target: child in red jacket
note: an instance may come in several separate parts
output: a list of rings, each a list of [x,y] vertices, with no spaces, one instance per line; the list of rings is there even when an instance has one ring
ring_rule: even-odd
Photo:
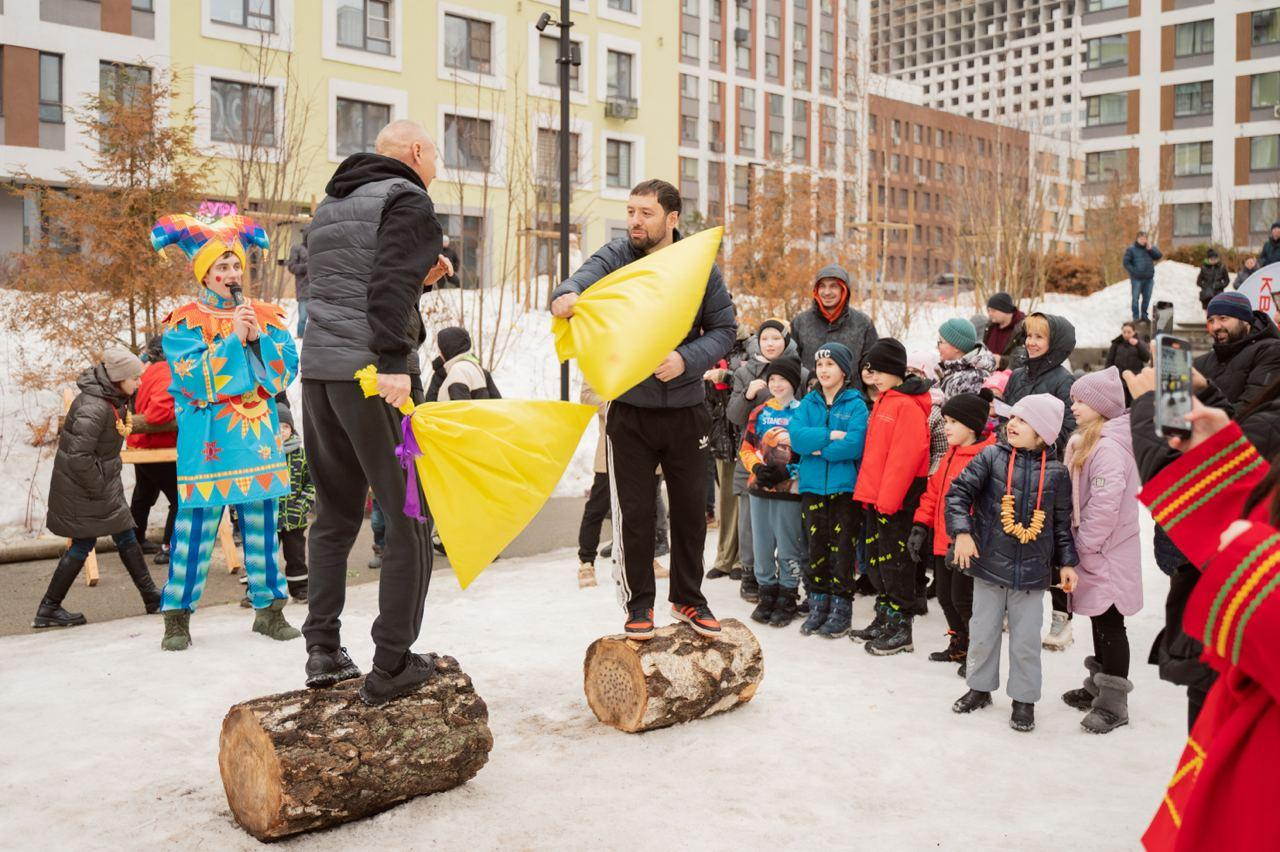
[[[946,532],[945,513],[945,497],[953,481],[979,452],[995,442],[995,435],[988,432],[987,419],[992,397],[990,391],[984,389],[981,395],[969,393],[956,394],[943,405],[941,410],[949,448],[930,480],[928,488],[915,514],[913,527],[907,542],[907,550],[912,559],[919,562],[932,555],[938,600],[948,623],[950,642],[945,650],[929,654],[932,661],[961,663],[959,674],[965,676],[968,642],[968,624],[972,615],[973,579],[956,568],[948,552],[952,543]],[[925,549],[932,528],[932,550]]]
[[[929,381],[908,374],[906,349],[896,339],[882,338],[870,347],[864,372],[870,372],[880,393],[871,414],[866,444],[853,499],[867,507],[868,525],[866,536],[869,573],[877,593],[876,612],[873,622],[864,629],[850,631],[851,640],[865,642],[868,653],[881,656],[912,651],[912,620],[917,596],[916,567],[905,550],[915,511],[927,485],[930,462],[930,434],[928,419],[932,404]]]
[[[179,501],[178,495],[176,461],[135,463],[135,485],[130,504],[136,536],[145,554],[156,554],[154,562],[159,565],[168,563],[170,541],[172,537]],[[129,449],[174,449],[177,444],[177,437],[174,400],[168,389],[173,376],[163,353],[160,334],[150,339],[141,358],[146,365],[134,401],[136,416],[134,433],[126,438]],[[158,544],[145,539],[150,512],[162,492],[166,496],[169,506],[165,522],[163,542]]]

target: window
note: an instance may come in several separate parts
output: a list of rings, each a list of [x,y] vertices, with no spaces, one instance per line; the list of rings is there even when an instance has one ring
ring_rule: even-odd
[[[696,62],[699,57],[698,51],[699,43],[699,38],[697,33],[682,32],[681,37],[681,53],[682,57]]]
[[[720,23],[722,19],[722,0],[711,0],[709,19],[714,24]]]
[[[1280,7],[1267,10],[1252,12],[1252,45],[1257,46],[1280,43]]]
[[[274,32],[274,0],[211,0],[211,19],[218,23],[227,24],[265,32]],[[136,1],[133,8],[137,8]]]
[[[270,146],[275,145],[274,102],[274,88],[232,81],[212,79],[210,92],[211,140],[239,144]]]
[[[686,98],[695,99],[698,97],[698,79],[692,75],[680,74],[681,91],[682,97]]]
[[[1194,83],[1181,84],[1174,86],[1174,117],[1184,117],[1200,115],[1211,115],[1213,111],[1213,86],[1212,81],[1203,81]]]
[[[780,38],[780,33],[781,21],[779,16],[770,14],[766,14],[765,19],[765,35],[769,38]]]
[[[784,101],[783,96],[775,94],[767,94],[769,115],[775,118],[781,119],[785,116],[784,107]]]
[[[633,143],[619,140],[608,139],[606,143],[606,185],[611,188],[626,189],[632,186]]]
[[[539,181],[545,183],[559,183],[559,131],[553,129],[539,128],[537,132],[537,173]],[[576,184],[580,181],[579,158],[579,133],[569,133],[570,182]]]
[[[39,53],[39,120],[44,122],[63,123],[63,111],[62,56],[57,54]]]
[[[489,120],[446,114],[444,122],[443,161],[447,167],[469,171],[480,172],[488,171],[490,165],[492,124]]]
[[[1212,173],[1213,155],[1211,142],[1195,142],[1174,145],[1174,175],[1178,177],[1208,175]]]
[[[806,24],[796,22],[793,27],[795,44],[797,49],[803,48],[807,48],[808,44],[808,28]]]
[[[557,61],[559,54],[559,39],[553,36],[539,35],[539,83],[544,86],[559,87],[559,65]],[[570,89],[576,91],[583,91],[580,66],[569,65],[570,73]]]
[[[1251,86],[1251,108],[1256,109],[1265,108],[1280,105],[1280,71],[1253,75]]]
[[[131,9],[139,11],[150,12],[154,12],[154,0],[132,0]]]
[[[337,135],[336,152],[340,157],[362,152],[370,152],[374,150],[374,142],[379,131],[391,121],[391,109],[389,105],[338,98],[336,104],[336,117]]]
[[[916,144],[923,144],[923,125],[915,124],[912,128],[913,142]]]
[[[1185,57],[1206,54],[1212,54],[1214,39],[1214,22],[1212,18],[1204,20],[1177,25],[1175,29],[1175,57]]]
[[[608,0],[607,6],[611,9],[628,13],[635,13],[635,0]]]
[[[1126,8],[1128,5],[1128,0],[1086,0],[1086,7],[1085,11],[1089,13],[1110,10],[1120,8]]]
[[[793,155],[796,160],[802,162],[807,162],[809,142],[808,135],[808,103],[796,99],[793,103],[793,132],[792,143]]]
[[[490,74],[492,59],[492,26],[490,22],[471,19],[447,13],[444,17],[445,37],[445,67],[481,74]]]
[[[392,55],[391,0],[337,0],[337,21],[338,27],[337,40],[339,45],[385,55]],[[446,33],[446,46],[450,40]]]
[[[683,0],[682,5],[684,14],[697,17],[700,13],[701,0]]]
[[[686,115],[681,117],[681,141],[685,143],[697,144],[699,140],[698,133],[698,120],[696,116],[690,116]]]
[[[1086,126],[1092,126],[1122,124],[1127,122],[1128,93],[1117,93],[1094,96],[1086,98]]]
[[[150,86],[152,79],[151,68],[108,62],[100,62],[100,98],[120,101],[128,105],[135,103],[138,96]]]
[[[1128,37],[1125,33],[1090,39],[1086,41],[1086,66],[1088,70],[1093,70],[1124,65],[1128,63]]]
[[[1249,201],[1249,229],[1251,234],[1268,233],[1272,222],[1280,220],[1280,199],[1274,198],[1258,199]]]
[[[765,53],[765,70],[766,76],[771,77],[776,79],[780,76],[779,55],[771,53]]]
[[[1206,237],[1212,234],[1212,204],[1207,202],[1184,204],[1174,204],[1173,236],[1178,237]]]
[[[755,112],[755,94],[754,90],[746,88],[738,88],[738,107],[739,111]]]
[[[1253,138],[1250,143],[1250,170],[1255,171],[1261,171],[1280,170],[1280,135],[1273,135]]]
[[[633,55],[619,51],[609,50],[607,54],[607,97],[612,98],[629,99],[633,98],[633,85],[632,80],[634,60]]]
[[[807,86],[808,70],[808,63],[797,57],[793,59],[793,83],[796,88],[801,88]]]

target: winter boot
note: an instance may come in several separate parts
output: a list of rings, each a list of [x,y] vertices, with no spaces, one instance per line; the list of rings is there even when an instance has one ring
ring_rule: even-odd
[[[166,543],[155,556],[153,560],[153,564],[158,565],[168,565],[170,561],[171,555],[170,546]]]
[[[1073,643],[1072,626],[1067,613],[1054,611],[1052,615],[1052,621],[1049,633],[1043,638],[1042,645],[1044,649],[1054,651],[1063,651]]]
[[[407,651],[400,672],[393,673],[382,669],[375,665],[365,679],[357,694],[364,703],[370,705],[379,705],[419,690],[428,683],[435,671],[437,656],[429,653],[426,657]]]
[[[581,562],[578,573],[578,586],[580,588],[597,587],[597,578],[594,564],[589,562]]]
[[[39,605],[32,627],[39,628],[83,625],[87,622],[83,614],[64,610],[61,605],[72,584],[82,569],[84,562],[67,552],[62,555],[51,578],[46,592]]]
[[[754,574],[753,569],[749,569],[744,566],[741,577],[740,596],[746,601],[750,603],[756,603],[759,599],[759,586]]]
[[[191,639],[189,626],[190,622],[191,610],[181,609],[183,610],[170,610],[163,613],[165,628],[161,646],[164,651],[178,651],[185,650],[191,645]]]
[[[1094,700],[1090,711],[1081,722],[1082,728],[1089,733],[1104,734],[1128,724],[1127,699],[1134,686],[1128,679],[1100,672],[1094,676],[1094,682],[1098,690],[1098,695]]]
[[[309,587],[306,575],[302,575],[302,578],[292,577],[286,577],[288,591],[293,600],[300,603],[304,603],[308,600],[309,592]]]
[[[779,596],[779,586],[774,584],[759,585],[758,604],[750,615],[751,620],[764,624],[769,623]]]
[[[729,572],[729,576],[732,581],[739,581],[742,579],[743,571],[743,566],[739,563],[734,563]]]
[[[340,648],[333,652],[317,646],[308,649],[308,657],[305,668],[306,676],[306,687],[311,688],[326,688],[343,681],[360,677],[362,673],[360,669],[350,658],[345,648]]]
[[[161,600],[161,592],[155,585],[148,569],[142,548],[135,541],[118,549],[118,553],[125,568],[143,600],[146,613],[151,614],[159,611]]]
[[[875,603],[873,620],[867,627],[860,629],[851,629],[848,634],[851,641],[860,642],[867,642],[878,637],[885,628],[885,615],[888,604],[886,597],[878,596]]]
[[[958,666],[957,675],[964,680],[967,676],[967,657],[966,660],[961,662],[959,668]]]
[[[991,693],[977,690],[970,689],[967,693],[954,703],[952,709],[956,714],[967,714],[991,705],[992,701]]]
[[[161,551],[161,545],[141,537],[137,539],[141,550],[144,555],[153,555]]]
[[[829,615],[818,631],[818,635],[831,639],[839,638],[847,634],[851,626],[852,608],[852,599],[832,595]]]
[[[1083,662],[1088,672],[1081,687],[1064,693],[1061,698],[1067,705],[1082,711],[1090,710],[1099,693],[1095,678],[1102,668],[1094,656],[1087,656]]]
[[[785,627],[790,625],[797,615],[799,589],[779,588],[776,601],[768,622],[771,627]]]
[[[380,570],[383,563],[383,553],[384,547],[376,544],[373,547],[373,552],[367,564],[368,570]]]
[[[1034,715],[1034,703],[1015,701],[1013,703],[1010,721],[1010,726],[1013,730],[1021,732],[1032,732],[1035,726]]]
[[[912,638],[912,616],[908,611],[898,609],[890,605],[886,613],[886,624],[881,634],[867,643],[864,649],[871,655],[886,656],[904,652],[913,652],[914,648]]]
[[[833,596],[817,593],[810,596],[811,605],[809,615],[800,627],[801,634],[807,636],[817,632],[825,622],[830,611]]]
[[[255,610],[255,617],[252,630],[279,641],[292,640],[301,636],[300,631],[289,624],[282,611],[285,604],[285,599],[275,599],[266,607]]]
[[[949,643],[946,649],[940,651],[932,652],[928,658],[930,661],[941,662],[958,662],[963,659],[964,654],[958,650],[959,634],[955,631],[948,631]]]

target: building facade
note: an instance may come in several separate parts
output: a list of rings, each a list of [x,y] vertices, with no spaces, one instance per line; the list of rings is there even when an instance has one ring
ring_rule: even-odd
[[[1156,224],[1162,246],[1206,242],[1256,248],[1280,213],[1280,7],[1273,2],[1191,2],[1187,0],[1088,0],[1081,22],[1086,61],[1081,74],[1082,116],[1081,143],[1086,162],[1085,194],[1095,197],[1120,190],[1133,193],[1147,220]]]

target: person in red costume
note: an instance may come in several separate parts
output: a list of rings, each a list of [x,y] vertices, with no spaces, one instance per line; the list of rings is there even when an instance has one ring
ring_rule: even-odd
[[[167,564],[178,504],[176,461],[135,464],[135,484],[130,507],[136,535],[145,553],[156,554],[155,564]],[[135,399],[135,432],[126,438],[129,449],[174,449],[177,444],[177,436],[174,399],[168,391],[172,375],[161,346],[161,335],[150,338],[141,358],[146,364]],[[146,530],[150,512],[162,492],[169,502],[163,541],[158,544],[146,540]]]
[[[1197,403],[1188,418],[1194,432],[1189,439],[1169,442],[1184,453],[1149,482],[1138,496],[1176,545],[1203,573],[1184,612],[1184,630],[1204,642],[1203,660],[1219,672],[1143,841],[1147,850],[1280,850],[1280,823],[1271,812],[1272,788],[1280,761],[1280,583],[1280,469],[1270,467],[1226,412]]]

